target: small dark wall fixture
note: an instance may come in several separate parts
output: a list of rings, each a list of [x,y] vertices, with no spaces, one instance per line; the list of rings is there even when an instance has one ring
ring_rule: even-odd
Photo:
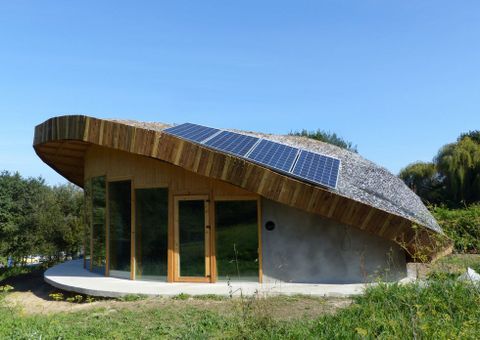
[[[274,222],[272,221],[267,221],[265,224],[265,226],[266,230],[271,231],[273,231],[274,230],[276,226]]]

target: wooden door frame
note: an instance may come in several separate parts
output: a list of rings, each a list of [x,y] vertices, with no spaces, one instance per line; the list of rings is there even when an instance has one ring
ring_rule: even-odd
[[[212,234],[212,253],[211,258],[212,282],[217,282],[218,278],[216,259],[216,212],[215,203],[225,201],[249,201],[256,202],[257,214],[258,256],[259,266],[258,277],[259,283],[263,283],[263,261],[262,234],[262,223],[261,200],[260,196],[256,195],[225,195],[221,196],[214,196],[213,204],[211,204]]]
[[[213,282],[212,269],[212,236],[213,234],[211,228],[212,228],[210,207],[210,194],[196,194],[194,195],[174,195],[173,198],[173,243],[173,267],[172,269],[174,282],[199,282],[208,283]],[[205,241],[205,277],[184,277],[180,276],[179,229],[179,207],[178,202],[187,200],[193,200],[204,201],[205,217],[204,223]]]

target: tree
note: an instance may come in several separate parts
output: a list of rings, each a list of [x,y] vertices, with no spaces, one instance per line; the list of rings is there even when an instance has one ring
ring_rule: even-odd
[[[72,185],[65,185],[54,187],[47,186],[42,178],[23,178],[17,173],[11,174],[5,171],[0,174],[0,260],[4,263],[6,258],[11,258],[17,263],[25,262],[26,256],[41,255],[53,260],[58,260],[62,254],[73,255],[77,254],[81,246],[82,240],[82,218],[83,196],[80,190]]]
[[[25,180],[17,173],[12,175],[8,172],[3,171],[0,175],[0,252],[3,257],[11,257],[20,261],[28,255],[33,255],[37,244],[34,229],[36,225],[34,221],[36,215],[39,210],[38,205],[41,200],[41,193],[45,185],[42,179],[32,179]]]
[[[458,139],[457,142],[461,141],[462,140],[467,137],[474,141],[475,143],[480,144],[480,130],[472,130],[474,131],[470,131],[467,133],[462,133]]]
[[[289,135],[300,136],[309,138],[321,141],[327,143],[335,145],[353,152],[357,153],[357,145],[354,145],[352,142],[348,141],[334,133],[329,132],[318,129],[315,131],[311,131],[304,129],[300,131],[293,131],[289,133]]]
[[[456,143],[449,144],[440,149],[435,161],[438,173],[443,177],[447,192],[453,201],[458,203],[462,202],[467,204],[480,201],[480,144],[476,142],[468,136],[464,136]]]
[[[455,143],[447,144],[441,148],[432,163],[424,163],[420,162],[414,163],[401,170],[399,177],[425,201],[429,203],[444,204],[450,207],[457,207],[463,205],[468,205],[476,202],[480,202],[480,131],[471,131],[461,135]]]
[[[442,202],[445,198],[443,185],[441,177],[437,171],[435,163],[429,162],[417,162],[409,165],[400,171],[399,176],[407,185],[413,191],[423,199],[426,203],[433,204]]]

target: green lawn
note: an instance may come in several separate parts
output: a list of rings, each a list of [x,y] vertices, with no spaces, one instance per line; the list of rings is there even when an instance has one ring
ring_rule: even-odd
[[[431,275],[425,283],[404,285],[381,285],[368,289],[365,295],[354,298],[352,303],[330,312],[312,314],[308,310],[329,304],[328,299],[301,296],[260,299],[221,299],[214,297],[202,297],[194,299],[184,296],[174,299],[153,299],[125,302],[116,301],[112,304],[83,311],[46,314],[27,315],[22,309],[7,307],[4,303],[0,309],[0,339],[58,339],[107,338],[111,339],[136,338],[150,339],[167,338],[204,339],[208,338],[291,339],[373,338],[396,339],[477,339],[480,332],[480,287],[458,281],[447,275]],[[451,257],[442,261],[461,267],[468,263],[474,266],[480,265],[478,254],[472,258]],[[279,315],[278,305],[283,305],[283,316]]]

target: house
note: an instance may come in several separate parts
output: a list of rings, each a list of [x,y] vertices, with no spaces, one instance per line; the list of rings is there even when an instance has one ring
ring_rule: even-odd
[[[443,231],[418,197],[398,178],[382,168],[356,154],[329,144],[296,136],[280,136],[256,133],[223,130],[187,123],[172,127],[165,124],[101,119],[85,116],[74,115],[51,118],[35,128],[34,149],[41,159],[68,180],[83,188],[85,192],[85,268],[108,276],[136,280],[152,280],[172,282],[216,282],[230,280],[265,282],[324,283],[357,283],[371,281],[381,278],[392,281],[406,277],[406,262],[434,259],[449,251],[449,244],[442,240]]]

